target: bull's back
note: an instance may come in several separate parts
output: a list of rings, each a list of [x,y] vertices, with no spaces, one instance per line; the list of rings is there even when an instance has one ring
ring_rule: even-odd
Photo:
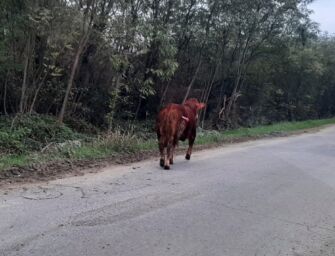
[[[173,141],[175,143],[178,133],[178,129],[183,113],[183,108],[181,105],[175,104],[170,104],[161,110],[159,114],[157,119],[156,126],[157,135],[159,140],[163,140],[165,144],[166,144]]]

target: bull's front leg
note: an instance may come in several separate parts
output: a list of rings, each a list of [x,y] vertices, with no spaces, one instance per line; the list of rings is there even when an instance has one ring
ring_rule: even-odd
[[[192,152],[193,145],[195,140],[195,136],[193,136],[189,138],[189,145],[185,158],[188,160],[190,160]]]

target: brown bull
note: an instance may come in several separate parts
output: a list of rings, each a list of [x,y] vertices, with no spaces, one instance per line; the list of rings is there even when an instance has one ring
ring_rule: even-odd
[[[204,103],[199,103],[197,99],[189,99],[183,104],[170,104],[160,111],[156,123],[156,130],[159,143],[159,149],[161,157],[160,160],[160,165],[166,169],[170,169],[170,164],[173,164],[173,158],[174,150],[179,140],[184,141],[188,139],[189,143],[189,147],[186,154],[186,159],[189,161],[192,153],[192,149],[196,136],[196,128],[198,116],[198,111],[206,106]],[[164,152],[166,147],[166,153]]]

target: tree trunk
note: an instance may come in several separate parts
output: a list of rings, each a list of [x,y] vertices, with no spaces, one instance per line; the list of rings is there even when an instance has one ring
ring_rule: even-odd
[[[189,85],[188,86],[187,91],[184,97],[183,102],[184,103],[187,99],[189,96],[190,91],[193,86],[194,83],[198,73],[200,69],[201,64],[202,62],[201,57],[200,57],[196,70]]]
[[[48,73],[46,73],[41,82],[40,82],[38,87],[35,92],[31,105],[30,104],[29,114],[33,114],[32,113],[34,109],[35,105],[39,92],[41,89],[47,77]]]
[[[168,90],[172,80],[169,80],[169,81],[165,87],[162,95],[161,98],[160,102],[159,107],[162,107],[165,102],[166,97],[167,93]]]
[[[211,92],[215,79],[218,69],[218,65],[217,65],[214,72],[208,88],[204,95],[204,99],[203,101],[206,105],[202,112],[203,112],[202,115],[202,128],[204,128],[204,124],[207,110],[208,106],[207,106],[210,94],[211,94]]]
[[[109,115],[108,126],[108,130],[110,133],[112,126],[112,125],[114,118],[116,105],[119,95],[120,88],[121,84],[120,82],[121,78],[122,75],[119,73],[116,78],[115,81],[115,86],[114,95],[113,93],[111,103],[110,105],[111,111]]]
[[[29,37],[27,42],[26,49],[26,53],[24,67],[23,79],[22,83],[21,92],[21,96],[19,106],[19,112],[22,113],[24,112],[25,104],[26,93],[27,85],[27,79],[29,63],[30,47],[30,39]]]
[[[139,100],[135,114],[134,120],[137,120],[138,116],[142,103],[142,99],[140,96]]]
[[[6,101],[7,97],[7,92],[8,76],[9,72],[8,70],[6,77],[6,79],[4,85],[4,89],[3,100],[3,104],[4,114],[7,115],[8,115],[7,110],[7,105]]]
[[[90,31],[87,31],[82,38],[79,43],[78,47],[73,64],[71,70],[70,77],[67,84],[67,87],[62,105],[62,106],[58,119],[60,123],[62,123],[64,119],[64,116],[66,112],[66,108],[68,103],[70,92],[72,88],[74,79],[79,63],[81,55],[85,47],[89,37]]]
[[[249,45],[251,39],[251,35],[250,34],[246,40],[244,47],[240,50],[243,53],[239,53],[237,72],[234,86],[233,91],[227,105],[225,113],[225,117],[227,121],[230,121],[230,117],[231,111],[234,106],[233,106],[240,95],[240,93],[241,80],[245,79],[243,78],[245,74],[246,70],[245,71],[246,60],[246,56]]]

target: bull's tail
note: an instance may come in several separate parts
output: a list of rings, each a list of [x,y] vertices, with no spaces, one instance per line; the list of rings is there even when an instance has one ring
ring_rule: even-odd
[[[176,126],[171,123],[173,122],[167,122],[165,125],[161,126],[161,134],[163,134],[165,135],[161,137],[161,141],[163,142],[166,147],[169,146],[171,146],[175,144],[175,135],[177,131],[176,130]]]
[[[173,117],[174,116],[167,116],[162,120],[160,122],[158,128],[157,136],[158,136],[159,143],[163,144],[166,148],[169,144],[170,146],[175,145],[176,139],[177,138],[175,138],[178,132],[177,129],[178,129],[178,125]]]

